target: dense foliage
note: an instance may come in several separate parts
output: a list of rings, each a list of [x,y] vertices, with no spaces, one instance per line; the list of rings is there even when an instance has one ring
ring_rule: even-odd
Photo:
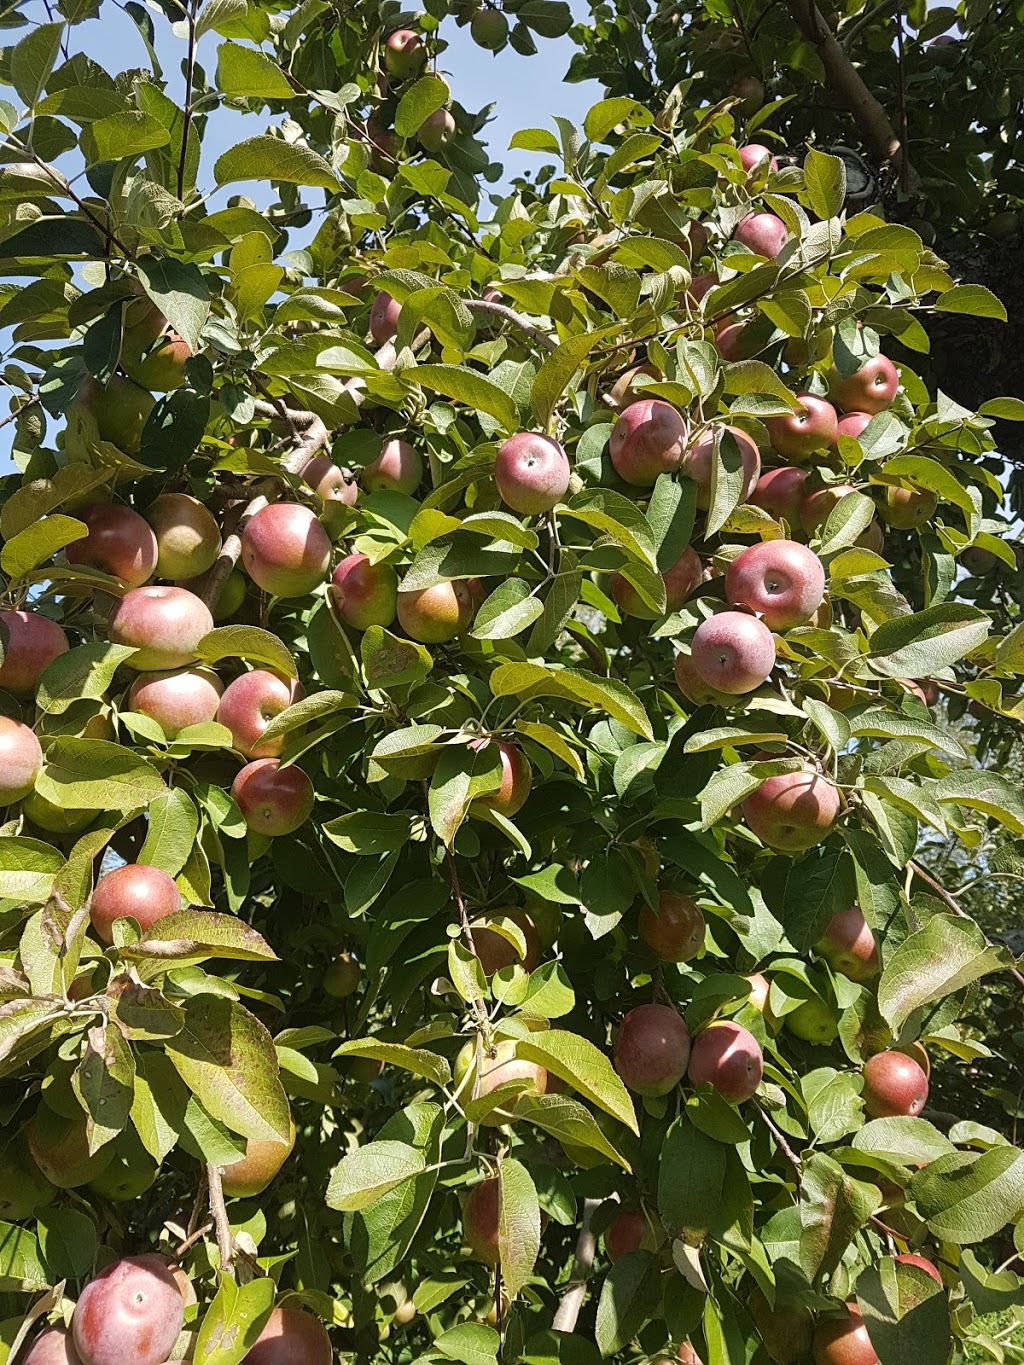
[[[0,1361],[323,1365],[332,1358],[586,1364],[670,1357],[706,1365],[908,1365],[1019,1359],[1024,1153],[1017,1146],[1021,975],[951,893],[970,873],[1017,877],[1024,812],[1015,739],[1024,636],[994,423],[1024,420],[1024,402],[994,395],[973,413],[927,385],[903,357],[927,351],[926,321],[1002,317],[992,292],[957,281],[916,230],[870,208],[848,213],[844,162],[815,149],[783,168],[741,138],[729,107],[608,97],[584,121],[516,135],[554,169],[486,207],[479,186],[500,175],[442,75],[444,21],[467,23],[481,48],[530,47],[567,29],[567,7],[534,0],[484,10],[433,3],[427,16],[313,0],[288,13],[245,0],[166,8],[183,52],[184,99],[162,74],[148,11],[125,7],[154,44],[152,70],[111,76],[75,51],[76,29],[102,11],[99,0],[36,20],[4,55],[1,285],[17,471],[0,486],[0,798],[7,810],[0,850]],[[264,130],[201,168],[201,143],[227,104],[264,117]],[[256,182],[255,196],[209,207],[214,187]]]

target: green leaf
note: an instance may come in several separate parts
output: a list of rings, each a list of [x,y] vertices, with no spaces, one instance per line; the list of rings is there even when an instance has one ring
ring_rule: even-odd
[[[192,350],[199,350],[200,336],[210,309],[210,293],[204,276],[196,265],[168,258],[164,259],[148,256],[138,262],[138,273],[148,296],[166,317],[173,328],[179,332]]]
[[[896,1034],[916,1009],[961,990],[986,975],[1012,965],[1012,957],[1005,948],[988,946],[980,929],[972,921],[937,913],[918,931],[909,935],[888,958],[878,988],[878,1006]]]
[[[50,1275],[44,1263],[36,1235],[31,1229],[0,1221],[0,1290],[38,1293],[49,1288]]]
[[[276,961],[276,954],[263,937],[248,924],[232,915],[192,909],[179,911],[164,917],[149,927],[139,943],[122,945],[121,956],[130,959],[149,959],[177,964],[184,960],[200,961],[210,958],[261,961]]]
[[[567,1096],[554,1094],[539,1096],[524,1094],[516,1100],[513,1111],[516,1119],[522,1119],[540,1128],[568,1147],[585,1147],[597,1151],[629,1172],[631,1168],[627,1160],[611,1143],[589,1110],[579,1102]]]
[[[123,811],[144,807],[166,790],[159,772],[146,760],[117,744],[107,741],[58,736],[45,744],[45,765],[36,782],[36,792],[52,803],[67,809]]]
[[[855,1150],[872,1153],[902,1164],[924,1164],[954,1151],[952,1143],[925,1119],[906,1116],[870,1120],[853,1136],[852,1145]]]
[[[446,105],[451,97],[447,82],[440,77],[432,74],[423,77],[405,90],[398,104],[394,119],[394,130],[400,138],[414,137],[426,119]]]
[[[916,1266],[907,1266],[887,1257],[875,1265],[870,1265],[858,1276],[856,1286],[857,1300],[880,1365],[904,1365],[916,1361],[943,1361],[948,1359],[950,1347],[950,1316],[945,1291],[928,1273]]]
[[[58,656],[44,671],[37,688],[37,703],[44,712],[61,713],[77,700],[103,698],[110,686],[115,672],[122,662],[136,651],[130,646],[95,642],[78,646]]]
[[[1017,1221],[1024,1209],[1024,1152],[1007,1144],[982,1153],[958,1152],[936,1159],[912,1177],[908,1192],[936,1239],[963,1245],[974,1244],[995,1236],[1007,1223]]]
[[[480,1323],[465,1322],[447,1330],[434,1340],[433,1348],[449,1359],[459,1362],[463,1365],[495,1365],[500,1344],[500,1337],[494,1329]]]
[[[933,305],[935,311],[964,314],[1007,321],[1006,309],[1000,300],[991,290],[979,284],[955,285],[938,296]]]
[[[492,672],[489,682],[494,696],[516,695],[522,698],[557,697],[601,710],[632,732],[646,739],[654,739],[648,716],[639,700],[625,685],[614,680],[600,678],[577,669],[552,669],[533,663],[510,663],[501,665]]]
[[[531,1034],[516,1041],[516,1055],[539,1064],[568,1083],[582,1095],[635,1132],[639,1132],[632,1101],[607,1056],[587,1039],[566,1031],[550,1030]]]
[[[938,671],[947,668],[984,644],[989,635],[990,621],[985,613],[970,605],[950,602],[933,606],[909,616],[899,616],[878,626],[871,637],[871,652],[867,662],[874,673],[891,678],[930,678]]]
[[[170,138],[169,130],[152,114],[130,110],[126,110],[112,114],[89,125],[83,139],[83,147],[88,165],[136,158],[145,153],[168,145]]]
[[[403,372],[403,377],[433,392],[439,393],[478,412],[487,414],[499,422],[506,432],[513,433],[519,429],[519,417],[516,405],[506,392],[477,371],[464,367],[447,364],[417,365]]]
[[[657,1259],[651,1251],[637,1250],[625,1254],[612,1266],[603,1283],[597,1311],[595,1338],[602,1355],[606,1357],[620,1353],[637,1334],[644,1324],[655,1312],[659,1298],[659,1267]]]
[[[402,1142],[385,1140],[366,1143],[345,1157],[331,1173],[326,1199],[328,1207],[343,1212],[362,1210],[393,1189],[422,1172],[426,1162],[424,1153]]]
[[[596,332],[575,336],[562,343],[545,358],[534,380],[531,397],[534,414],[539,426],[546,429],[556,405],[569,383],[604,332]]]
[[[255,180],[322,188],[336,192],[341,186],[330,166],[323,158],[309,148],[286,142],[268,133],[247,139],[224,152],[214,165],[214,177],[218,185]]]
[[[467,744],[447,746],[442,752],[432,777],[428,797],[428,805],[431,825],[438,838],[450,849],[473,800],[498,789],[501,782],[501,762],[498,747],[491,743],[474,749]]]
[[[843,160],[812,148],[807,153],[804,162],[804,181],[810,207],[820,219],[827,220],[838,216],[842,209],[846,195],[846,170]]]
[[[525,1166],[515,1159],[506,1156],[498,1165],[499,1198],[498,1245],[502,1271],[502,1280],[510,1296],[516,1297],[533,1273],[540,1249],[541,1233],[540,1208],[536,1188]]]
[[[560,146],[554,135],[550,131],[542,129],[523,129],[514,133],[509,144],[509,150],[522,150],[560,155]]]
[[[558,517],[567,516],[583,522],[615,542],[631,556],[655,571],[658,566],[657,547],[651,525],[648,519],[632,500],[612,490],[596,488],[584,490],[558,509]]]
[[[40,905],[45,903],[51,895],[55,878],[65,864],[64,854],[50,844],[26,837],[8,835],[0,841],[0,898],[28,905]]]
[[[297,94],[276,61],[266,53],[231,42],[223,42],[218,49],[216,86],[227,96],[234,97],[269,99],[291,99]]]
[[[975,769],[953,771],[929,787],[930,793],[940,804],[951,804],[978,811],[999,821],[1016,834],[1024,835],[1024,805],[1019,784],[994,772]]]
[[[35,522],[6,541],[0,554],[0,567],[10,579],[15,580],[27,574],[66,546],[84,537],[88,531],[87,525],[76,518],[60,514],[54,514]]]
[[[377,1133],[378,1139],[403,1142],[424,1153],[427,1165],[424,1173],[396,1187],[358,1213],[366,1232],[365,1273],[368,1283],[376,1283],[393,1272],[405,1258],[429,1206],[438,1178],[436,1166],[440,1160],[441,1146],[445,1131],[445,1113],[440,1105],[421,1101],[412,1104],[392,1116]]]
[[[688,1240],[701,1240],[714,1224],[721,1202],[726,1170],[727,1147],[696,1127],[688,1116],[675,1121],[662,1145],[658,1179],[658,1208],[665,1226],[673,1236],[683,1236]]]
[[[207,1365],[238,1365],[258,1339],[273,1309],[275,1297],[275,1281],[269,1277],[260,1277],[240,1285],[228,1271],[220,1271],[217,1292],[205,1313],[196,1340],[196,1355]]]
[[[188,1090],[164,1052],[153,1049],[143,1049],[138,1055],[131,1120],[144,1146],[158,1164],[174,1148],[181,1132],[189,1097]]]
[[[822,1153],[814,1153],[804,1165],[800,1193],[800,1262],[809,1279],[830,1275],[838,1266],[847,1247],[874,1210],[876,1193],[872,1188],[853,1179],[831,1158]]]
[[[229,625],[213,629],[200,641],[197,652],[201,661],[214,664],[225,658],[242,658],[252,662],[266,665],[294,679],[297,675],[296,665],[290,652],[276,636],[261,628],[248,625]]]
[[[51,1275],[55,1281],[69,1278],[78,1279],[85,1277],[92,1268],[97,1248],[97,1235],[94,1220],[82,1212],[71,1208],[50,1207],[37,1210],[34,1215],[39,1237],[40,1248]]]
[[[158,795],[149,807],[146,839],[138,856],[138,862],[159,868],[173,877],[184,867],[199,832],[199,816],[194,804],[186,792],[179,788]]]
[[[360,642],[360,654],[367,687],[382,692],[398,686],[419,682],[429,674],[433,666],[432,656],[422,644],[401,638],[377,625],[372,625],[365,631]]]
[[[590,108],[584,120],[584,131],[591,141],[602,142],[617,125],[627,123],[642,127],[649,126],[653,121],[653,115],[638,101],[628,97],[619,97],[601,100]]]
[[[475,638],[483,640],[498,640],[512,638],[532,625],[543,613],[544,605],[524,579],[512,577],[501,583],[478,608],[470,634]]]
[[[461,998],[468,1003],[481,999],[486,993],[486,982],[480,960],[459,941],[454,939],[449,941],[447,959],[449,976],[455,989]]]
[[[36,24],[17,44],[9,54],[9,70],[11,82],[25,105],[31,110],[38,102],[60,53],[60,43],[65,31],[65,25],[57,23]]]
[[[350,1040],[340,1045],[333,1056],[358,1056],[380,1060],[387,1064],[397,1066],[410,1073],[430,1080],[439,1086],[446,1086],[451,1080],[451,1069],[444,1058],[421,1048],[413,1048],[402,1044],[371,1038]]]
[[[87,1031],[80,1063],[72,1077],[72,1088],[86,1114],[86,1129],[90,1156],[119,1134],[128,1122],[134,1093],[135,1065],[132,1051],[120,1029],[113,1023],[95,1025]]]
[[[376,855],[403,847],[409,842],[415,816],[410,812],[392,812],[354,811],[338,817],[322,826],[322,832],[345,852],[360,855]]]

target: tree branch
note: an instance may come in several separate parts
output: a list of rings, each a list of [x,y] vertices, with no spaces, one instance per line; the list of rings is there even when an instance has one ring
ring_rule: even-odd
[[[196,60],[197,30],[196,13],[197,7],[196,0],[189,0],[186,13],[186,19],[188,27],[188,47],[186,65],[181,147],[177,171],[177,198],[184,203],[184,183],[189,135],[191,127],[194,77]]]
[[[39,404],[40,400],[38,395],[33,395],[19,407],[7,416],[0,420],[0,430],[15,421],[24,412]]]
[[[601,1203],[599,1199],[585,1198],[580,1231],[576,1245],[574,1263],[571,1277],[554,1316],[552,1326],[555,1331],[572,1333],[575,1329],[582,1306],[586,1296],[587,1283],[591,1273],[596,1252],[596,1238],[591,1229],[592,1216]]]
[[[206,1169],[208,1184],[210,1209],[216,1231],[220,1268],[226,1271],[232,1269],[234,1245],[223,1192],[221,1168],[214,1163],[208,1163]]]
[[[557,341],[522,315],[509,307],[494,301],[473,299],[464,301],[468,310],[491,314],[507,322],[521,330],[548,351],[554,351],[558,345]]]

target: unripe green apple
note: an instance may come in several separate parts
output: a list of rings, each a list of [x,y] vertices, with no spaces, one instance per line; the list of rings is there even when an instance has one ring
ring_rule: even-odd
[[[470,34],[476,44],[485,50],[494,51],[500,50],[508,40],[509,24],[505,14],[496,9],[486,8],[479,10],[474,14],[470,23]]]

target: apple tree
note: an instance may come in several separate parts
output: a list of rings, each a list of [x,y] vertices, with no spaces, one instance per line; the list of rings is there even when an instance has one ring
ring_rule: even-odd
[[[785,167],[741,136],[729,105],[608,95],[575,127],[562,118],[516,134],[540,169],[503,194],[474,114],[445,80],[445,32],[462,22],[482,49],[531,50],[568,27],[568,6],[544,0],[403,14],[391,4],[267,6],[248,0],[124,7],[152,56],[148,68],[109,75],[79,45],[110,1],[7,15],[0,295],[14,462],[0,501],[0,935],[0,1361],[29,1365],[326,1365],[330,1361],[875,1365],[1021,1359],[1020,976],[1011,950],[985,936],[943,874],[963,865],[1017,879],[1024,811],[1014,747],[1024,640],[1014,593],[978,590],[1017,572],[993,425],[1024,420],[1024,402],[992,394],[974,412],[928,384],[906,354],[925,354],[930,319],[1000,314],[985,287],[960,282],[917,232],[874,208],[848,211],[844,161],[815,149]],[[976,716],[997,717],[1007,747],[979,746]],[[208,157],[205,149],[241,118],[251,135]]]

